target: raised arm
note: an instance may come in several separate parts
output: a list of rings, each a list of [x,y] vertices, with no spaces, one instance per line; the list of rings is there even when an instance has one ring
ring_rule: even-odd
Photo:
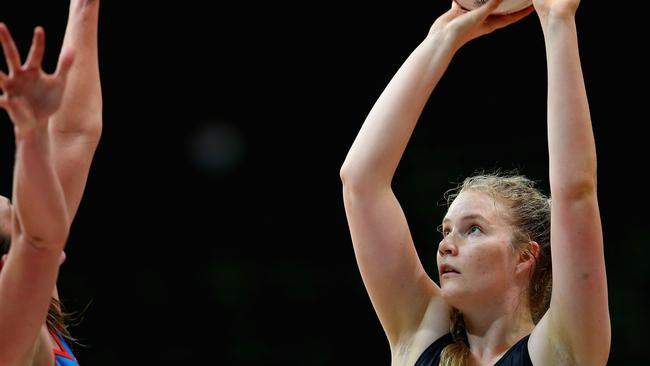
[[[68,20],[60,57],[64,56],[69,49],[75,49],[75,65],[69,72],[66,89],[60,109],[52,116],[49,125],[52,142],[52,151],[55,167],[63,188],[70,219],[74,218],[83,194],[92,160],[100,139],[102,128],[102,99],[98,59],[98,21],[100,0],[70,0]]]
[[[340,172],[343,185],[344,202],[355,254],[362,278],[373,305],[393,349],[402,340],[409,338],[422,322],[426,314],[434,313],[440,315],[426,321],[440,336],[448,331],[447,308],[441,301],[434,301],[440,289],[425,272],[418,258],[404,214],[391,188],[391,181],[414,128],[432,91],[442,76],[457,49],[470,40],[514,22],[529,14],[529,10],[506,16],[488,16],[501,2],[494,0],[473,11],[465,12],[453,2],[451,9],[437,19],[426,37],[412,53],[393,77],[369,113],[348,154]]]
[[[562,348],[574,358],[575,365],[606,365],[610,347],[610,325],[602,232],[597,199],[596,180],[596,153],[587,98],[579,56],[575,14],[579,0],[535,0],[534,4],[541,22],[547,51],[548,83],[548,136],[550,167],[550,186],[552,199],[551,230],[551,245],[553,268],[553,287],[550,307],[545,322],[540,328],[545,330],[555,349]]]
[[[36,28],[31,50],[26,62],[22,66],[17,49],[5,25],[0,23],[0,39],[9,70],[8,75],[0,71],[0,88],[3,93],[0,97],[0,108],[7,111],[14,125],[16,149],[14,170],[11,242],[9,253],[0,273],[0,365],[14,365],[27,359],[45,319],[55,285],[62,251],[68,238],[69,218],[61,186],[53,164],[50,139],[47,123],[48,119],[59,107],[65,86],[66,76],[72,63],[72,52],[67,52],[61,59],[54,75],[47,75],[41,69],[44,47],[44,34],[42,29]]]

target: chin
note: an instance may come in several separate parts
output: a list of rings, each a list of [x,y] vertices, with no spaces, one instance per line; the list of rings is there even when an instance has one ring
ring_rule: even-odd
[[[446,283],[445,285],[441,286],[441,290],[440,294],[444,301],[449,305],[455,308],[460,308],[465,301],[471,300],[468,292],[462,287],[457,284],[451,283]]]

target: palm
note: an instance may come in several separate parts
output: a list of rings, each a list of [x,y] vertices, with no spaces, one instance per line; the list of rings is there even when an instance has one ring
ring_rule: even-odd
[[[72,62],[72,54],[68,53],[61,58],[56,72],[50,75],[44,72],[41,66],[44,50],[44,34],[41,28],[36,29],[31,49],[26,61],[21,66],[21,59],[15,44],[5,25],[0,23],[0,39],[9,70],[8,75],[0,70],[0,88],[3,93],[0,97],[0,106],[7,111],[16,127],[46,123],[48,118],[57,111],[61,104],[65,85],[66,76]]]
[[[19,70],[17,70],[5,81],[4,92],[9,104],[8,110],[12,117],[20,118],[32,118],[36,121],[44,121],[58,109],[61,103],[64,87],[63,81],[59,78],[45,74],[41,69],[23,67]]]

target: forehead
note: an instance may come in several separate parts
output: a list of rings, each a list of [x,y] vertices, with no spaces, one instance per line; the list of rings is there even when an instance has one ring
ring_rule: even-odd
[[[464,191],[457,196],[450,206],[445,216],[444,221],[455,221],[470,216],[480,216],[489,221],[494,222],[502,220],[504,207],[499,201],[494,199],[490,194],[484,192],[469,190],[471,191]]]

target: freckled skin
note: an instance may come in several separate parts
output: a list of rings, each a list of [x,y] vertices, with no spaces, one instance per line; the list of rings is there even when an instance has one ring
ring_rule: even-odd
[[[487,302],[501,298],[511,289],[516,280],[515,271],[517,256],[510,242],[512,229],[504,217],[505,207],[486,193],[468,191],[460,194],[450,207],[443,223],[444,238],[440,243],[437,257],[438,265],[445,263],[453,266],[461,274],[450,276],[441,276],[441,295],[450,305],[461,308],[468,302]],[[478,216],[478,218],[467,218],[470,216]]]

